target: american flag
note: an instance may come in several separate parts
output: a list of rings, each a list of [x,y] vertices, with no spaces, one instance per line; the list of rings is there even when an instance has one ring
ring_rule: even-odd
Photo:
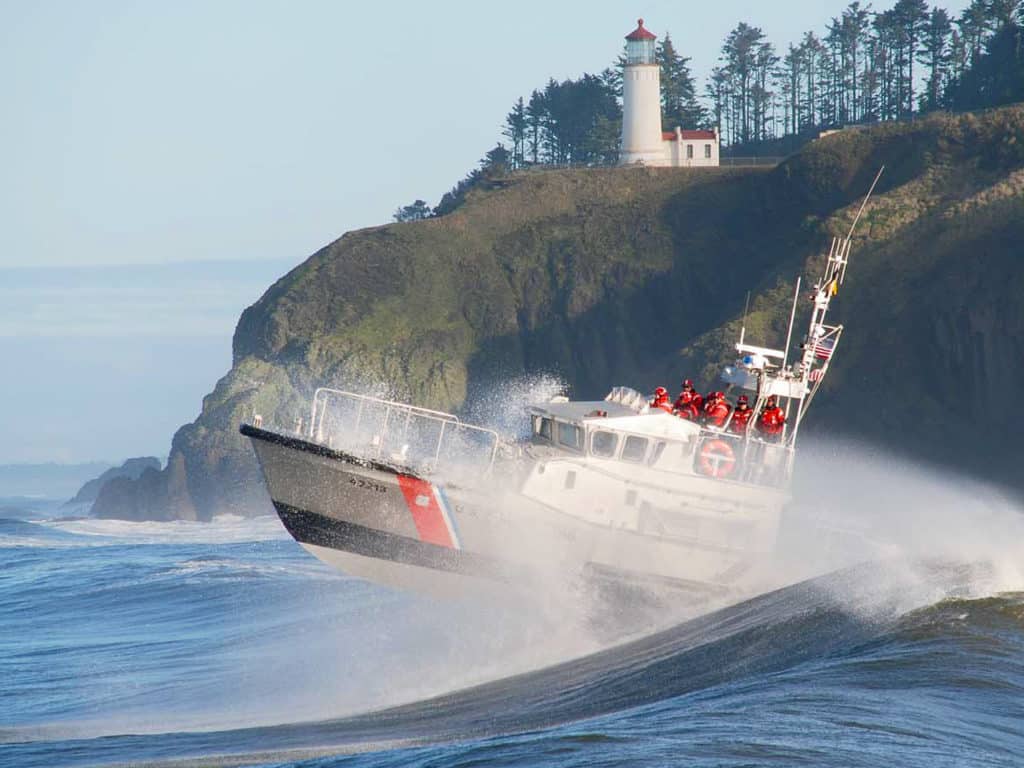
[[[835,342],[834,338],[824,338],[815,342],[814,347],[814,354],[817,359],[826,361],[830,359],[834,348]]]
[[[824,367],[816,368],[810,371],[808,375],[808,378],[811,383],[815,383],[822,379],[824,374]]]

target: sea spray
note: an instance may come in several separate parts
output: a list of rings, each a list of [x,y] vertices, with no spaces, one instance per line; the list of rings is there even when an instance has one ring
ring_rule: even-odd
[[[795,510],[810,499],[809,534],[787,540],[764,584],[775,591],[596,653],[585,631],[573,638],[511,594],[506,602],[436,601],[346,579],[308,557],[276,529],[242,535],[238,519],[176,525],[67,521],[43,524],[58,534],[51,543],[9,548],[0,616],[19,652],[2,658],[8,694],[1,758],[11,765],[99,764],[236,753],[223,764],[294,760],[285,749],[314,748],[311,754],[488,736],[486,753],[453,745],[433,747],[433,763],[472,754],[515,764],[515,744],[501,734],[531,731],[542,749],[564,747],[562,731],[607,734],[618,751],[593,740],[583,760],[667,761],[657,745],[700,762],[701,750],[782,765],[787,757],[814,755],[821,765],[870,764],[856,756],[866,747],[906,765],[936,749],[956,763],[1011,764],[1024,746],[1014,735],[1024,674],[1015,660],[1024,649],[1020,603],[1001,593],[1018,588],[1020,509],[994,489],[851,446],[804,445]],[[859,544],[821,548],[822,521]],[[404,701],[412,704],[387,713],[335,718]],[[103,543],[98,547],[66,547],[67,535]],[[805,582],[785,587],[786,580],[828,571]],[[785,752],[755,752],[781,739]],[[112,737],[95,743],[66,740],[107,734]]]

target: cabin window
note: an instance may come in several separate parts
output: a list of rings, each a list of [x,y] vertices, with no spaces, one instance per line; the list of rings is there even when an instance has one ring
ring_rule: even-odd
[[[704,144],[704,157],[709,160],[712,156],[712,146],[709,144]]]
[[[686,148],[686,158],[692,160],[694,157],[694,149],[692,144],[688,144]]]
[[[664,452],[666,446],[666,442],[660,441],[655,444],[649,463],[652,465],[656,464]]]
[[[558,434],[558,441],[560,445],[576,450],[582,450],[582,432],[581,428],[575,425],[563,422],[558,422],[557,426]]]
[[[592,434],[591,441],[591,453],[596,456],[603,457],[613,457],[618,446],[618,436],[612,432],[602,431],[596,431]]]
[[[622,453],[622,459],[626,461],[639,462],[643,462],[647,449],[648,439],[634,436],[626,437]]]
[[[540,437],[550,440],[552,439],[552,422],[551,418],[537,417],[535,419],[535,434]]]

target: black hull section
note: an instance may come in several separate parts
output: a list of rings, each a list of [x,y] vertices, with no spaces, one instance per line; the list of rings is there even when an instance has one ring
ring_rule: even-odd
[[[333,549],[372,558],[464,575],[507,581],[511,575],[509,567],[479,555],[412,539],[349,522],[339,520],[275,501],[274,505],[286,529],[300,543]]]

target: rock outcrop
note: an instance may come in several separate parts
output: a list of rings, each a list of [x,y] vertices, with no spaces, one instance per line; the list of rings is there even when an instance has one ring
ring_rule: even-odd
[[[114,467],[107,470],[97,477],[90,480],[83,484],[74,497],[67,502],[66,506],[91,503],[95,501],[104,484],[116,477],[122,477],[135,481],[147,469],[161,470],[161,461],[155,457],[140,457],[127,459],[120,467]]]
[[[561,375],[579,396],[601,396],[612,383],[676,385],[681,373],[702,372],[707,386],[734,339],[748,290],[754,291],[747,335],[781,344],[795,275],[813,278],[832,235],[844,235],[878,166],[887,165],[885,174],[856,239],[854,268],[834,309],[851,327],[808,427],[860,436],[924,456],[997,474],[1019,458],[1015,420],[1001,416],[1000,404],[1020,399],[1024,369],[1024,262],[1024,109],[1008,108],[977,115],[936,115],[916,122],[846,130],[815,142],[775,169],[591,169],[525,172],[470,196],[464,206],[442,218],[349,232],[279,280],[240,318],[233,341],[233,368],[204,400],[201,416],[175,434],[167,469],[109,483],[94,506],[99,515],[209,518],[222,510],[251,514],[270,510],[250,448],[237,433],[237,425],[257,411],[270,423],[289,426],[304,415],[317,385],[386,386],[393,395],[436,407],[456,410],[482,390],[523,372],[548,371]]]

